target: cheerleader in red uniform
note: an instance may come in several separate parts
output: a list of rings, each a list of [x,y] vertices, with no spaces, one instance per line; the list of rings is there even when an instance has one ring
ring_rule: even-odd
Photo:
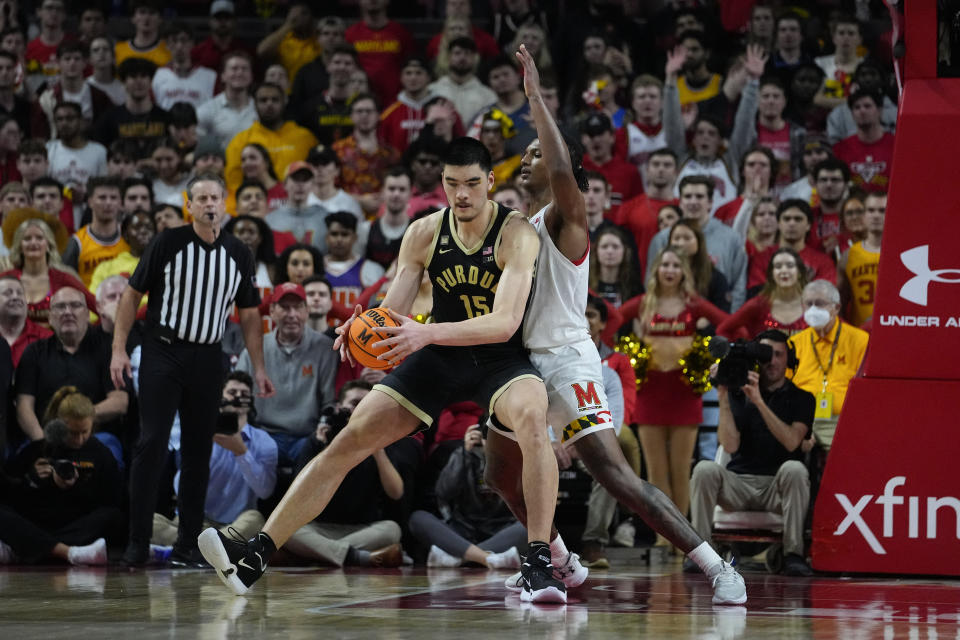
[[[625,303],[620,309],[623,319],[632,319],[635,333],[649,347],[650,357],[645,381],[638,392],[635,416],[644,457],[650,481],[673,499],[682,513],[686,513],[689,506],[690,465],[702,416],[702,400],[685,380],[679,361],[691,348],[696,330],[709,324],[718,325],[726,318],[726,314],[698,295],[688,260],[682,249],[672,246],[662,250],[655,259],[647,285],[647,293]]]
[[[801,294],[807,282],[805,265],[801,258],[794,250],[784,247],[774,252],[766,271],[766,281],[759,295],[749,300],[737,311],[717,327],[717,334],[732,339],[740,338],[749,339],[768,329],[778,329],[790,336],[808,327],[802,316],[804,311],[801,301]]]

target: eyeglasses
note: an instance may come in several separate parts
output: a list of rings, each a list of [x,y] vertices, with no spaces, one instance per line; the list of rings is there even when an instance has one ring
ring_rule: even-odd
[[[87,307],[86,306],[85,302],[75,301],[73,302],[66,302],[51,304],[50,307],[51,312],[60,314],[68,311],[79,311]]]

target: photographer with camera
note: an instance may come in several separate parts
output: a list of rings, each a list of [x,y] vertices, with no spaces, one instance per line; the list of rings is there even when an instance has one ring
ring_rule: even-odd
[[[249,420],[256,415],[253,398],[254,382],[250,375],[242,371],[235,371],[227,375],[222,391],[219,413],[210,460],[210,472],[204,510],[204,527],[216,527],[225,532],[231,527],[244,537],[251,537],[265,524],[265,518],[257,509],[257,500],[269,498],[276,484],[278,452],[277,445],[267,432],[249,424]],[[172,546],[177,538],[178,524],[155,512],[151,543],[159,545]],[[174,487],[179,487],[180,473],[174,478]]]
[[[33,562],[49,558],[57,558],[73,564],[103,565],[107,562],[106,537],[118,543],[123,541],[122,483],[117,464],[111,452],[96,437],[91,437],[95,415],[95,407],[91,400],[71,386],[59,388],[52,396],[46,415],[55,417],[45,423],[42,439],[28,444],[13,460],[7,470],[12,482],[7,503],[0,506],[0,564],[16,561]]]
[[[295,532],[283,548],[302,558],[317,560],[339,566],[348,565],[386,567],[397,567],[402,563],[401,530],[397,522],[382,519],[384,497],[397,501],[403,496],[404,488],[403,480],[384,450],[380,449],[349,471],[321,515]],[[314,434],[308,439],[297,460],[294,469],[295,476],[316,456],[331,443],[346,426],[352,412],[373,387],[362,379],[345,383],[339,392],[337,404],[323,412]]]
[[[714,461],[699,461],[694,470],[691,483],[691,510],[693,527],[704,540],[710,542],[714,509],[717,504],[727,510],[764,510],[783,514],[784,575],[809,576],[813,573],[805,559],[803,535],[804,522],[810,498],[809,473],[802,461],[801,443],[807,437],[813,422],[815,401],[811,394],[798,388],[786,378],[787,369],[796,367],[796,356],[785,335],[779,330],[772,329],[760,333],[753,343],[735,343],[712,372],[715,378],[719,399],[718,441],[732,457],[726,468]],[[687,560],[683,570],[697,571],[697,567]]]

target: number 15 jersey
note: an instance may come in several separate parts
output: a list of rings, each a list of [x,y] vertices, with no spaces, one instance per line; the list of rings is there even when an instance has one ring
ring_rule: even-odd
[[[522,217],[519,212],[511,211],[494,202],[494,211],[482,240],[472,247],[465,247],[456,231],[454,215],[449,207],[441,211],[440,218],[425,265],[433,287],[433,305],[432,314],[436,322],[458,322],[490,313],[502,272],[497,263],[504,225],[515,216]],[[514,348],[522,345],[522,324],[506,344]]]

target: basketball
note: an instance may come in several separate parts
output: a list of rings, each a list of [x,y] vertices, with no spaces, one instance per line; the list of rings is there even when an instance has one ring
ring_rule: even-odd
[[[389,313],[388,309],[380,307],[368,309],[355,319],[350,327],[348,344],[350,352],[356,362],[365,367],[381,370],[390,368],[392,365],[386,361],[378,360],[377,356],[389,350],[389,347],[376,349],[371,345],[386,338],[386,334],[375,332],[377,328],[398,326]]]

